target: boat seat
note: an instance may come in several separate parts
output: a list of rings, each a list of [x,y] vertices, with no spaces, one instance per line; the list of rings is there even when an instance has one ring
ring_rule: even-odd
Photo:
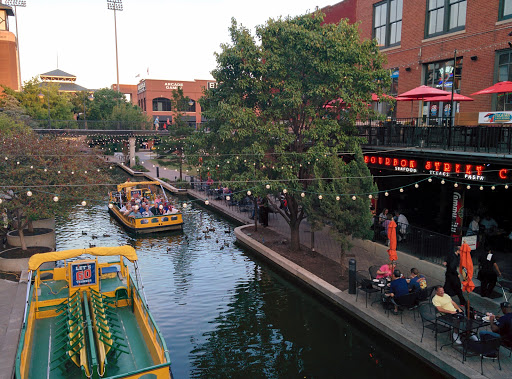
[[[117,287],[115,291],[115,303],[117,307],[118,305],[118,301],[121,300],[127,300],[129,299],[128,292],[126,287]]]

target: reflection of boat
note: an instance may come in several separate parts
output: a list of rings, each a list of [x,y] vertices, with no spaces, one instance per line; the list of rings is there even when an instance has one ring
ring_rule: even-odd
[[[156,191],[152,190],[155,186],[159,186],[167,204],[168,200],[164,190],[159,181],[146,181],[144,182],[126,182],[118,185],[116,192],[109,192],[109,212],[127,229],[132,232],[138,233],[150,233],[162,231],[177,230],[182,230],[183,226],[183,220],[181,212],[174,208],[167,214],[136,218],[124,214],[121,210],[126,202],[134,203],[134,207],[139,207],[142,199],[148,201],[150,206],[155,206]],[[157,202],[156,206],[159,206]]]
[[[16,379],[48,377],[53,378],[137,378],[142,377],[171,378],[169,354],[164,340],[149,311],[138,271],[136,251],[130,246],[116,247],[102,247],[36,254],[29,259],[29,285],[27,291],[27,300],[16,360]],[[66,261],[64,266],[45,270],[41,265],[47,262],[53,262],[77,257],[82,254],[90,254],[95,258]],[[135,279],[130,275],[124,257],[134,263]],[[98,256],[119,256],[117,261],[98,262]],[[33,272],[35,280],[30,285]]]

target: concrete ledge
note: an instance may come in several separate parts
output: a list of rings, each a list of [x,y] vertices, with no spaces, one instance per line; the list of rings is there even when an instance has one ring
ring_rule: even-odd
[[[419,344],[418,336],[410,331],[400,326],[394,329],[386,322],[387,318],[384,314],[374,317],[369,315],[362,309],[353,303],[354,295],[348,294],[348,291],[342,291],[326,282],[320,278],[273,251],[244,233],[243,229],[253,225],[244,225],[234,229],[235,236],[239,242],[267,259],[292,275],[339,308],[354,316],[377,332],[386,335],[409,352],[442,372],[443,374],[459,378],[481,377],[481,375],[470,368],[461,364],[460,367],[454,367],[451,361],[443,359],[442,352],[434,352]]]

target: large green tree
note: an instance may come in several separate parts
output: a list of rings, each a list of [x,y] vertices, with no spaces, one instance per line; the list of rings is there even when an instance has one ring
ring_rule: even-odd
[[[318,196],[317,191],[322,190],[323,200],[331,202],[332,206],[341,207],[347,203],[336,200],[336,196],[350,196],[338,187],[328,186],[327,182],[342,182],[350,170],[344,168],[346,156],[350,157],[361,152],[354,124],[355,120],[368,117],[372,111],[368,106],[373,92],[379,94],[389,85],[389,73],[383,69],[384,58],[380,53],[375,40],[361,41],[357,25],[350,25],[344,20],[337,24],[323,24],[323,13],[316,12],[294,18],[271,20],[256,28],[256,36],[252,36],[249,30],[233,21],[230,29],[231,43],[222,45],[222,50],[217,56],[217,67],[212,73],[218,84],[217,88],[208,90],[200,102],[207,119],[211,120],[197,137],[191,150],[202,154],[202,164],[220,180],[228,180],[239,189],[250,189],[254,195],[264,195],[270,191],[283,192],[288,204],[287,208],[278,210],[290,226],[292,250],[299,249],[299,226],[311,209],[303,199],[307,196]],[[362,213],[353,215],[362,221],[369,217],[368,197],[361,207]],[[368,188],[353,181],[351,193],[364,193]],[[334,172],[330,165],[335,164],[341,168]],[[354,226],[368,224],[355,222]]]
[[[93,152],[88,152],[82,143],[74,139],[39,136],[30,129],[26,129],[22,124],[19,128],[10,126],[10,133],[0,133],[0,145],[2,149],[0,164],[0,199],[2,203],[2,207],[7,209],[16,228],[20,231],[21,245],[25,249],[23,230],[30,225],[30,221],[52,217],[69,211],[71,207],[79,204],[83,201],[89,203],[104,199],[107,191],[105,184],[110,183],[108,172],[109,168]],[[4,124],[0,117],[0,125]]]

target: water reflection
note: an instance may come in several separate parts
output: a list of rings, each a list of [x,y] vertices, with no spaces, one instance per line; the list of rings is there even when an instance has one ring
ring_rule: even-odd
[[[233,225],[216,215],[199,208],[191,207],[184,212],[184,231],[138,237],[128,235],[107,213],[106,205],[91,207],[78,207],[65,219],[59,219],[57,223],[57,249],[87,247],[91,244],[106,246],[129,244],[137,248],[143,281],[150,308],[165,338],[170,352],[173,373],[176,378],[194,377],[199,378],[235,377],[254,378],[309,377],[313,378],[378,376],[384,378],[410,374],[407,367],[414,366],[414,376],[420,378],[434,375],[423,364],[377,335],[365,332],[365,329],[298,288],[234,245]]]

